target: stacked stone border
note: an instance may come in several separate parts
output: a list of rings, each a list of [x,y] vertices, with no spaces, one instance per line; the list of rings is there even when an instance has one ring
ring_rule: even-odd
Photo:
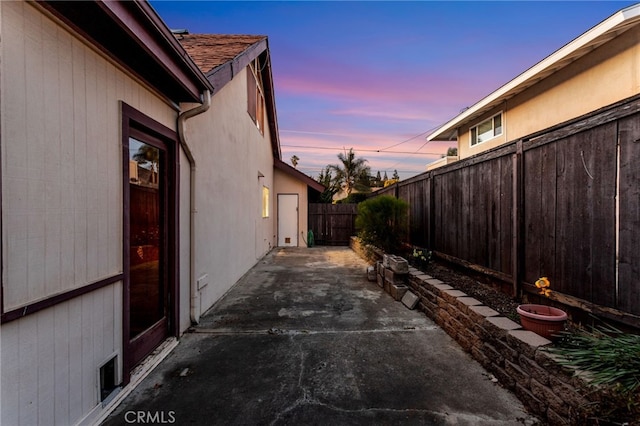
[[[457,289],[410,266],[406,278],[394,273],[372,254],[371,250],[364,250],[356,239],[352,239],[351,248],[368,262],[375,262],[376,283],[396,300],[402,298],[397,293],[397,288],[406,284],[405,292],[414,293],[418,300],[416,308],[423,312],[451,336],[467,352],[487,370],[492,373],[500,384],[514,393],[530,411],[551,425],[572,425],[581,424],[586,412],[598,405],[602,396],[586,383],[584,378],[558,363],[556,356],[543,349],[553,342],[535,333],[524,329],[517,323]]]

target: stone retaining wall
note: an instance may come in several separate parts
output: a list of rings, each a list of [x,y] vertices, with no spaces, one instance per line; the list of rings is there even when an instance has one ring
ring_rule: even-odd
[[[414,268],[410,268],[405,278],[389,272],[379,260],[375,267],[378,285],[397,300],[399,295],[393,293],[393,288],[404,285],[419,298],[416,306],[448,333],[467,352],[495,377],[502,386],[510,390],[534,413],[551,425],[572,425],[583,424],[585,413],[602,398],[578,376],[574,376],[570,370],[559,365],[552,354],[543,350],[551,341],[533,332],[523,329],[521,325],[501,315],[496,311],[453,287]]]
[[[553,342],[535,333],[524,329],[520,325],[473,298],[441,281],[412,268],[409,273],[408,288],[419,296],[418,308],[437,323],[485,368],[494,375],[502,386],[514,392],[523,403],[535,414],[546,420],[552,425],[578,424],[585,407],[597,401],[597,396],[582,379],[573,375],[571,371],[561,367],[554,359],[554,355],[541,349]]]

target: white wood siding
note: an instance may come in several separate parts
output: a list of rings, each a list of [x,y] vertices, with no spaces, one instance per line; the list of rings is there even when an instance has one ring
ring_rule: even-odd
[[[122,177],[120,100],[171,128],[175,128],[176,112],[156,95],[31,4],[15,0],[0,5],[0,63],[2,187],[3,307],[6,312],[122,272]],[[114,353],[118,355],[119,370],[122,365],[122,283],[118,282],[85,295],[2,325],[0,332],[0,425],[66,425],[78,423],[98,406],[98,368]]]
[[[3,283],[5,311],[114,275],[122,271],[122,179],[119,100],[123,101],[173,128],[176,114],[155,96],[31,6],[22,2],[5,2],[2,9],[2,169],[4,257]]]
[[[120,363],[122,359],[121,346],[121,306],[122,284],[118,283],[2,326],[1,359],[2,403],[0,413],[0,425],[69,425],[78,422],[98,404],[98,368],[112,353],[117,353]]]

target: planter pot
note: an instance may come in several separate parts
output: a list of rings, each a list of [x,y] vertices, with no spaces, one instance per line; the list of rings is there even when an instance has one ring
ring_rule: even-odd
[[[567,317],[566,312],[560,309],[544,305],[530,304],[525,304],[517,306],[517,311],[520,317],[520,322],[525,329],[532,331],[550,340],[557,340],[557,334],[564,330]]]

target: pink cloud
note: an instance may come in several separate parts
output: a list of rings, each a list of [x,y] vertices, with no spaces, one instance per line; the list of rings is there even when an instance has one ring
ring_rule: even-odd
[[[316,63],[306,63],[304,68],[284,69],[274,75],[277,91],[288,96],[310,96],[328,99],[387,102],[424,103],[436,102],[440,105],[449,103],[466,104],[478,93],[478,81],[472,82],[451,73],[437,73],[427,70],[420,72],[419,68],[404,73],[402,69],[394,70],[383,70],[343,64],[328,66],[323,61]],[[481,84],[479,87],[497,87],[494,82],[487,81],[487,85]]]
[[[383,118],[392,121],[413,121],[429,119],[425,115],[427,114],[433,115],[431,113],[423,111],[419,111],[414,108],[408,107],[401,109],[394,108],[392,111],[380,109],[375,109],[371,107],[364,107],[360,108],[336,109],[329,111],[333,114],[347,116],[352,116],[374,118]]]

